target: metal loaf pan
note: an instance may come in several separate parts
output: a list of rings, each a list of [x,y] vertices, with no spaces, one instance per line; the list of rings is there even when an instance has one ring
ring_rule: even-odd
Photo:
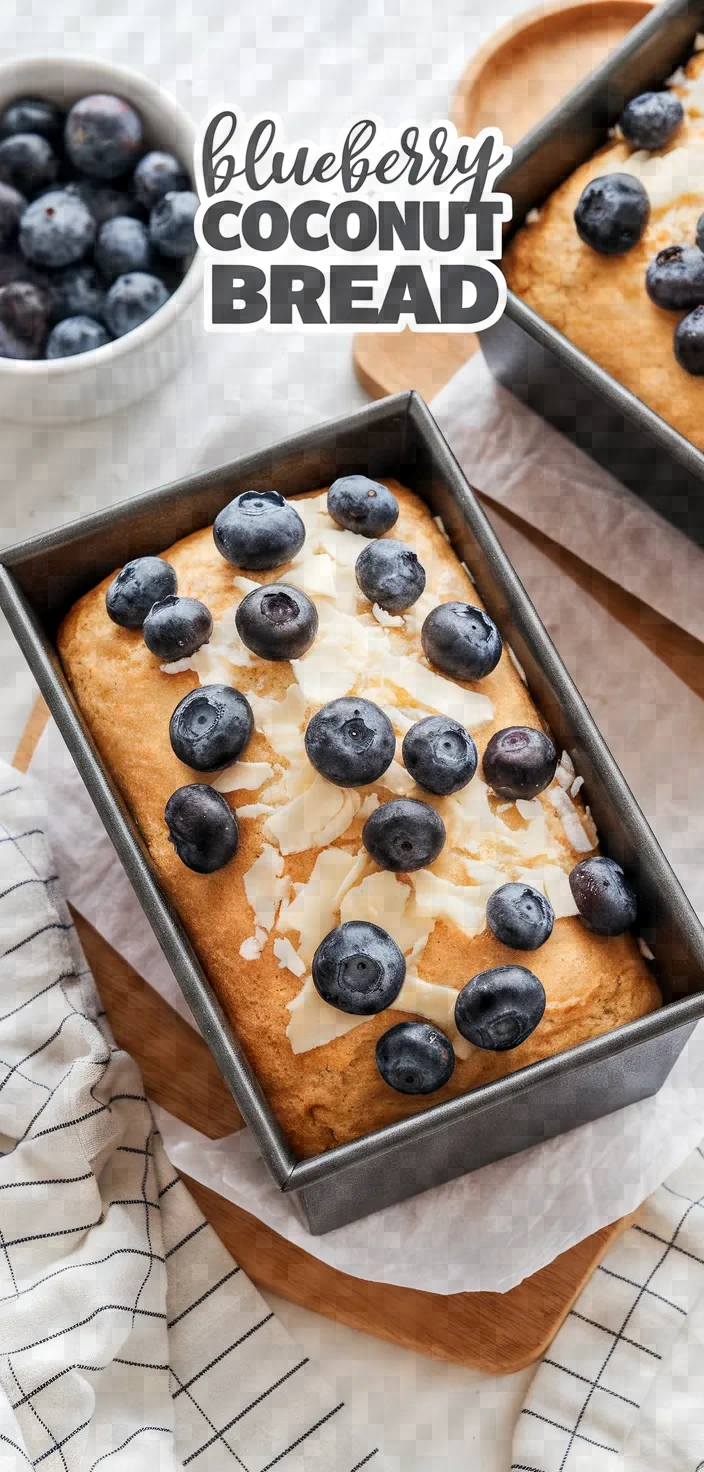
[[[704,932],[472,492],[422,399],[408,393],[397,395],[249,457],[181,481],[9,549],[0,558],[0,603],[37,679],[181,988],[279,1188],[292,1196],[314,1234],[327,1231],[658,1091],[704,1008]],[[458,557],[465,561],[490,612],[524,668],[534,698],[581,774],[605,850],[625,864],[639,892],[640,928],[654,950],[667,1005],[657,1013],[313,1159],[296,1160],[261,1091],[179,921],[160,888],[139,833],[100,758],[70,692],[54,646],[58,622],[74,601],[105,575],[134,555],[161,552],[175,540],[210,523],[225,502],[247,487],[273,487],[288,495],[326,485],[338,475],[353,472],[395,476],[416,491],[443,520]]]
[[[483,353],[494,376],[699,544],[704,545],[704,454],[510,291],[506,311],[499,323],[479,335]],[[520,227],[531,209],[536,207],[604,142],[630,97],[660,83],[691,54],[695,34],[704,28],[703,0],[666,0],[633,29],[600,66],[520,142],[500,185],[513,199],[512,234]]]

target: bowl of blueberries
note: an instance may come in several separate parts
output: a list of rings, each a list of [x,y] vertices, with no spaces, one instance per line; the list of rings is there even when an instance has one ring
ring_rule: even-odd
[[[183,363],[197,333],[203,270],[193,231],[198,199],[191,176],[195,126],[178,104],[148,79],[123,68],[90,60],[61,57],[23,59],[0,66],[0,417],[27,422],[60,422],[112,413],[153,391]]]

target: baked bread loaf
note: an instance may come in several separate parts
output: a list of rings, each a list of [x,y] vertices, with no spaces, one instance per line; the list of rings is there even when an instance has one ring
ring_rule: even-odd
[[[480,606],[476,590],[426,506],[411,492],[388,480],[401,512],[390,536],[412,546],[427,574],[425,593],[403,614],[390,614],[361,595],[355,579],[355,561],[370,541],[336,525],[328,511],[325,490],[294,499],[306,527],[306,542],[293,560],[271,572],[241,575],[216,549],[211,528],[195,532],[162,553],[177,576],[179,594],[203,601],[214,617],[213,637],[193,655],[167,666],[147,648],[141,630],[119,627],[105,611],[109,578],[80,599],[64,619],[57,639],[63,666],[101,756],[137,821],[161,885],[176,909],[275,1113],[299,1158],[315,1155],[613,1028],[660,1006],[660,991],[632,933],[609,937],[592,933],[578,918],[567,875],[596,846],[596,833],[566,753],[550,786],[536,799],[514,803],[494,796],[479,771],[454,796],[436,797],[418,789],[400,759],[400,739],[414,722],[436,711],[454,717],[472,732],[481,755],[494,732],[519,724],[545,729],[507,646],[492,672],[474,684],[440,676],[421,654],[420,627],[433,607],[456,600]],[[365,1019],[322,1002],[310,978],[311,958],[324,935],[346,920],[372,921],[390,933],[406,956],[406,982],[396,1006]],[[305,752],[303,731],[313,712],[352,691],[375,702],[389,715],[398,741],[397,757],[379,781],[340,788],[316,773]],[[524,1043],[503,1053],[470,1045],[453,1022],[455,995],[477,972],[523,960],[544,986],[548,1003],[541,1021]],[[170,745],[169,726],[176,704],[200,683],[231,684],[247,696],[254,714],[254,732],[239,762],[213,778],[185,768]],[[303,588],[316,605],[321,625],[309,652],[293,662],[261,659],[243,646],[235,628],[235,611],[242,598],[260,583],[276,581]],[[238,813],[239,849],[217,873],[196,873],[181,861],[169,839],[163,811],[174,790],[198,781],[209,781]],[[379,804],[399,795],[421,798],[443,816],[448,840],[433,866],[405,875],[379,868],[361,842],[363,823]],[[452,1039],[458,1057],[450,1083],[430,1095],[405,1095],[384,1082],[375,1063],[375,1044],[393,1023],[428,1016]],[[487,897],[508,880],[525,880],[550,898],[556,918],[551,938],[537,950],[518,952],[499,942],[485,924]]]
[[[617,128],[617,136],[574,172],[520,228],[505,252],[502,268],[512,291],[697,447],[704,451],[704,380],[681,366],[674,353],[674,331],[698,300],[696,291],[686,308],[668,310],[651,300],[646,289],[646,272],[659,252],[670,246],[693,247],[704,205],[704,55],[696,54],[670,90],[682,100],[685,118],[665,146],[650,151],[631,147]],[[574,211],[589,181],[614,172],[629,174],[644,185],[650,204],[649,220],[639,242],[622,254],[602,254],[581,239],[574,221]]]

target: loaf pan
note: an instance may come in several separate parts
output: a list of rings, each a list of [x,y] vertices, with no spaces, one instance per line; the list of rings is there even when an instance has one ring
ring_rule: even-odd
[[[202,1032],[280,1190],[291,1195],[312,1233],[320,1234],[657,1092],[704,1009],[704,932],[459,467],[422,400],[410,392],[394,396],[249,457],[181,481],[9,549],[0,556],[0,604],[20,644]],[[339,475],[355,472],[396,477],[416,491],[442,520],[458,557],[466,563],[485,603],[523,667],[534,699],[582,776],[605,851],[624,864],[639,894],[639,929],[655,953],[666,1004],[659,1012],[315,1158],[297,1160],[271,1111],[179,921],[161,890],[136,826],[100,758],[69,689],[55,647],[57,624],[76,599],[130,557],[159,552],[181,537],[212,522],[220,508],[243,489],[273,487],[288,496],[325,485]]]
[[[695,541],[704,546],[704,454],[510,291],[502,320],[480,334],[482,350],[494,376]],[[687,0],[667,0],[637,25],[607,59],[520,142],[499,186],[513,197],[512,234],[532,208],[539,208],[548,195],[603,144],[630,97],[661,83],[691,55],[695,35],[704,28],[704,3]]]

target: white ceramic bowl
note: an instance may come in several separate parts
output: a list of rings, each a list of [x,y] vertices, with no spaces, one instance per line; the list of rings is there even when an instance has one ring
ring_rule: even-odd
[[[162,308],[133,331],[98,349],[79,355],[48,361],[18,361],[0,357],[0,418],[22,422],[51,423],[94,418],[114,412],[154,391],[179,368],[192,346],[195,335],[203,330],[201,299],[204,261],[197,252],[181,283]],[[191,173],[195,131],[193,122],[174,99],[146,78],[128,69],[91,59],[51,56],[19,59],[0,65],[0,112],[16,97],[45,96],[67,108],[80,97],[95,92],[115,93],[131,102],[141,114],[148,146],[167,149],[179,157]]]

